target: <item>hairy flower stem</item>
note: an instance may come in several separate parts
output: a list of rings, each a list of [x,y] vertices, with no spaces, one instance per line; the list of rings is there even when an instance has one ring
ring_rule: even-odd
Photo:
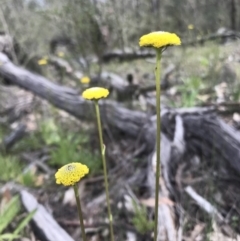
[[[83,241],[87,241],[87,240],[84,227],[83,217],[81,207],[80,201],[80,197],[78,189],[76,182],[73,186],[76,200],[78,212],[80,223],[81,230]]]
[[[109,220],[110,231],[111,241],[114,241],[113,222],[113,221],[110,204],[109,191],[108,184],[107,169],[105,155],[105,146],[103,142],[102,131],[101,121],[99,108],[98,101],[94,101],[95,105],[97,120],[99,136],[101,153],[103,165],[104,175],[104,179],[106,196],[108,212],[108,216]]]
[[[161,138],[161,115],[160,117],[161,111],[161,101],[160,96],[161,92],[160,69],[160,65],[162,49],[160,48],[161,49],[157,49],[157,55],[155,72],[156,82],[156,103],[157,123],[157,127],[156,146],[156,169],[155,198],[155,212],[154,231],[154,241],[157,241],[158,227],[158,214],[159,194],[159,189],[160,169],[160,164]]]

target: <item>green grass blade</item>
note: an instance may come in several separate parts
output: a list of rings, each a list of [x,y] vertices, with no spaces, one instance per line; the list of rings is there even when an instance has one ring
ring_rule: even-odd
[[[23,219],[15,230],[14,233],[16,235],[20,233],[26,226],[31,220],[35,214],[36,212],[36,210],[34,210],[31,212]]]
[[[4,234],[0,235],[0,241],[12,240],[15,239],[20,238],[20,236],[15,234],[9,233]]]
[[[3,210],[0,214],[0,233],[11,223],[14,218],[19,212],[21,208],[21,204],[20,201],[19,196],[15,196],[9,201],[11,202],[7,203],[3,209]]]

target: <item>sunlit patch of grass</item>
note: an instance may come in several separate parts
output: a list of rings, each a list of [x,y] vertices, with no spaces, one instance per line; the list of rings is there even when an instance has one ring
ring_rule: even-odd
[[[20,173],[21,175],[22,170],[22,166],[19,161],[19,160],[16,156],[6,155],[0,155],[0,179],[1,181],[5,181],[14,180]]]

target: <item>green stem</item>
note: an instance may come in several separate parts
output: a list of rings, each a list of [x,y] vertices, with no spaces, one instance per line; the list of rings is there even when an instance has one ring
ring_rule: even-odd
[[[159,189],[160,169],[160,162],[161,140],[161,118],[160,114],[161,110],[160,99],[161,90],[160,71],[161,51],[161,49],[157,49],[157,58],[155,72],[156,70],[156,104],[157,124],[157,128],[156,147],[156,169],[155,198],[155,214],[154,233],[154,241],[157,241],[158,227],[158,214],[159,194]]]
[[[74,184],[73,186],[76,200],[78,212],[80,223],[81,231],[83,240],[86,241],[87,241],[87,240],[84,227],[83,217],[81,207],[80,201],[80,197],[78,189],[77,184]]]
[[[114,241],[113,222],[113,218],[112,217],[110,204],[109,191],[108,184],[107,169],[105,155],[105,146],[103,142],[102,130],[100,114],[99,108],[98,101],[94,101],[95,105],[97,120],[99,136],[101,153],[103,165],[104,175],[104,179],[106,196],[108,212],[108,216],[109,220],[110,231],[111,241]]]

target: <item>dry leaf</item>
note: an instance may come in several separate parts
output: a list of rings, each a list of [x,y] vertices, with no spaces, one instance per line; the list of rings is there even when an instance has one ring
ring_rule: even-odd
[[[146,206],[149,207],[155,207],[155,198],[151,198],[147,199],[141,199],[140,202],[141,203]],[[164,197],[160,197],[159,200],[159,205],[166,204],[164,205],[174,206],[174,202],[169,199],[170,198]]]
[[[200,101],[205,102],[210,98],[210,95],[206,95],[208,94],[204,95],[198,95],[197,97]]]

